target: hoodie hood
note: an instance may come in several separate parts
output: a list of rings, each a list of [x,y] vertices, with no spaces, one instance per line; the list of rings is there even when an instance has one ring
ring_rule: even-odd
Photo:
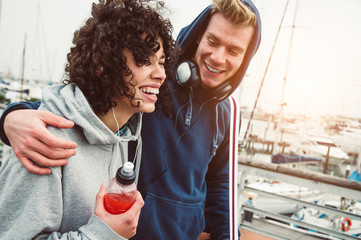
[[[43,89],[42,105],[54,113],[73,121],[78,126],[82,129],[85,137],[90,144],[115,144],[119,141],[123,142],[130,141],[134,141],[138,139],[140,135],[141,121],[141,113],[133,114],[126,124],[128,131],[120,138],[117,136],[98,118],[87,101],[81,90],[76,86],[72,84],[65,85],[59,84],[61,85],[56,85]]]
[[[116,136],[97,116],[80,89],[74,84],[59,84],[45,88],[43,91],[42,103],[39,109],[45,109],[71,120],[75,123],[75,127],[69,130],[69,132],[64,131],[64,135],[60,135],[64,138],[69,137],[77,142],[79,148],[88,147],[93,144],[95,149],[104,146],[102,151],[99,149],[98,153],[111,152],[108,164],[108,177],[113,177],[119,167],[123,165],[128,159],[128,141],[137,141],[137,146],[135,150],[133,161],[137,177],[136,180],[137,183],[141,161],[141,156],[142,142],[140,133],[142,117],[142,113],[137,113],[133,114],[126,124],[124,133],[120,136]],[[98,158],[100,156],[88,155],[84,154],[82,158]]]
[[[205,25],[209,22],[211,16],[212,10],[212,4],[206,8],[196,17],[192,23],[182,29],[177,37],[177,41],[180,47],[183,51],[181,58],[181,60],[187,60],[192,59],[194,55],[197,48],[196,39],[198,34],[201,29],[204,29]],[[259,13],[257,9],[254,5],[251,0],[239,0],[246,4],[255,14],[257,18],[257,25],[254,33],[248,48],[246,54],[240,67],[233,77],[231,78],[230,82],[232,89],[227,97],[231,95],[236,89],[240,84],[247,70],[251,60],[257,51],[261,40],[261,22]]]

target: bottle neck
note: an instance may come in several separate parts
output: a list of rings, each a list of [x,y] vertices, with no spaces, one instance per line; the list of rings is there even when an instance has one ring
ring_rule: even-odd
[[[131,172],[126,172],[123,167],[122,167],[118,169],[116,176],[116,181],[121,184],[125,185],[129,185],[135,182],[136,175],[133,169]]]

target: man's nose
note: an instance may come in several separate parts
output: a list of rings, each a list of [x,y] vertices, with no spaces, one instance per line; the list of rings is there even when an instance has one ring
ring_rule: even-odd
[[[221,64],[225,63],[226,57],[225,53],[225,49],[222,47],[220,47],[218,48],[212,52],[211,56],[211,60],[212,60],[214,64]]]

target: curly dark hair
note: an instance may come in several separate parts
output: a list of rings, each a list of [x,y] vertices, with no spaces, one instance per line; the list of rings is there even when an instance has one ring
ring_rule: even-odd
[[[133,104],[135,84],[125,80],[123,76],[130,76],[134,77],[134,75],[127,65],[127,60],[121,51],[127,48],[131,51],[138,66],[151,65],[150,57],[161,48],[156,38],[162,38],[164,53],[166,57],[165,68],[167,79],[162,86],[158,98],[157,105],[161,105],[164,112],[170,114],[170,90],[168,81],[174,77],[172,69],[177,60],[177,54],[175,54],[175,42],[171,35],[173,28],[169,20],[164,20],[158,12],[164,8],[164,3],[161,1],[143,0],[100,0],[98,4],[93,3],[92,8],[91,17],[86,21],[85,25],[74,33],[73,46],[67,56],[68,62],[65,69],[66,73],[66,77],[62,82],[66,84],[73,83],[79,87],[96,113],[103,114],[109,111],[111,107],[117,106],[112,99],[117,95],[125,96],[129,98],[134,107],[138,107]],[[144,39],[144,32],[146,36]]]

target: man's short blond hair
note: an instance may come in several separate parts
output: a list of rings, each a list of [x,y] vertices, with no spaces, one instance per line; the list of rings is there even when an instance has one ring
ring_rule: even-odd
[[[254,12],[245,4],[239,0],[213,0],[212,14],[213,13],[220,12],[221,14],[233,24],[245,26],[250,26],[254,28],[256,27],[257,23],[257,18]]]

